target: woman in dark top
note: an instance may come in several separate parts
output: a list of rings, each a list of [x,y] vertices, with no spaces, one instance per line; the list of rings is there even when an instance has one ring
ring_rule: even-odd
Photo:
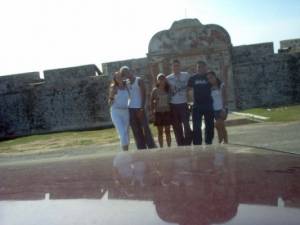
[[[158,134],[158,140],[160,147],[163,147],[163,131],[165,131],[167,145],[170,147],[171,145],[171,136],[170,131],[171,117],[169,101],[170,100],[169,93],[169,86],[166,80],[166,78],[164,74],[161,73],[157,75],[157,82],[156,87],[152,90],[151,97],[151,110],[154,116],[154,125],[157,126]]]

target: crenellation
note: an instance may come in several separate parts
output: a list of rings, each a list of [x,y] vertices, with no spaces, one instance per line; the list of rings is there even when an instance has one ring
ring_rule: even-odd
[[[13,92],[17,92],[21,90],[19,89],[22,89],[32,83],[41,82],[42,80],[40,77],[40,73],[38,72],[29,72],[31,73],[26,73],[16,74],[12,75],[0,76],[0,95],[3,94]]]
[[[43,71],[44,75],[44,78],[46,82],[62,83],[74,80],[75,79],[82,79],[86,78],[90,76],[98,76],[102,74],[101,72],[96,65],[92,64],[88,65],[85,65],[81,66],[64,68],[48,70]]]
[[[263,60],[268,58],[273,55],[274,55],[274,50],[273,43],[271,42],[269,43],[264,43],[248,45],[236,46],[235,45],[232,49],[233,64],[246,63],[252,61]]]
[[[280,41],[280,47],[279,52],[284,53],[299,53],[300,51],[300,38],[298,39],[294,39],[284,40]]]

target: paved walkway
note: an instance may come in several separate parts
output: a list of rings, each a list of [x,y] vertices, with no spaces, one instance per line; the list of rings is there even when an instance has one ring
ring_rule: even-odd
[[[229,135],[229,142],[233,143],[254,146],[283,151],[292,152],[300,154],[300,122],[280,123],[271,123],[258,123],[239,126],[232,127],[228,127]]]
[[[241,145],[258,147],[283,151],[291,152],[300,154],[300,122],[282,123],[270,123],[266,122],[262,123],[253,123],[240,116],[230,115],[228,123],[235,126],[228,126],[229,139],[229,143]],[[54,159],[67,159],[71,157],[80,157],[86,155],[110,154],[116,151],[120,148],[118,143],[99,146],[91,146],[72,149],[72,148],[55,151],[34,153],[29,152],[20,154],[12,154],[10,155],[0,154],[0,164],[26,160],[30,161]],[[131,150],[136,151],[134,141],[131,139]],[[172,146],[176,146],[175,139],[173,136],[172,141]],[[214,144],[218,145],[217,140],[217,136],[215,135]]]

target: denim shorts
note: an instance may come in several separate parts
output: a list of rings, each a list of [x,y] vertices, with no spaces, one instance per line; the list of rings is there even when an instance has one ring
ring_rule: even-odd
[[[221,119],[226,120],[227,118],[228,113],[228,109],[224,109],[226,110],[220,110],[214,111],[214,116],[215,120]],[[225,112],[225,118],[222,118],[222,112]]]

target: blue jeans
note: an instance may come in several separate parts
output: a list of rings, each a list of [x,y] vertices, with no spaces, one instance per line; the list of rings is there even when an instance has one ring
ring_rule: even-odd
[[[138,149],[155,148],[156,146],[151,132],[149,126],[146,116],[146,115],[144,111],[143,112],[142,111],[143,115],[141,119],[138,115],[138,113],[141,113],[139,108],[129,108],[129,112],[130,124],[133,134],[137,148]]]
[[[176,140],[178,146],[191,145],[192,139],[192,133],[189,122],[190,113],[188,107],[187,103],[184,103],[180,104],[170,104],[171,108],[172,118],[172,124]]]
[[[214,135],[214,115],[213,110],[204,110],[194,106],[192,111],[193,123],[193,144],[196,145],[201,145],[202,143],[202,132],[201,128],[202,122],[202,117],[204,117],[205,127],[205,143],[208,144],[212,144],[213,139]]]

